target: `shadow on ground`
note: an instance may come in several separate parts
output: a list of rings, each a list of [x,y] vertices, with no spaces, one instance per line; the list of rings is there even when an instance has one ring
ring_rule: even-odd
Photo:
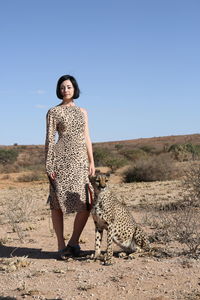
[[[27,256],[28,258],[37,259],[55,259],[60,260],[60,258],[57,252],[54,252],[42,251],[42,249],[38,248],[17,247],[1,246],[0,246],[0,258],[20,257]],[[85,259],[93,253],[93,251],[83,251],[82,255],[78,258],[79,260],[83,259],[84,260]]]
[[[3,297],[5,296],[0,296],[0,300],[17,300],[17,298],[7,296]]]

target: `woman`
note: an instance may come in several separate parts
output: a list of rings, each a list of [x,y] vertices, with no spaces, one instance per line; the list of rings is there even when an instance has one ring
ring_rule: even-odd
[[[58,251],[63,259],[68,253],[78,257],[80,253],[79,238],[86,223],[89,216],[89,209],[87,205],[88,195],[91,195],[92,188],[89,182],[88,175],[94,176],[95,170],[93,155],[92,146],[89,134],[88,123],[88,119],[86,110],[75,105],[74,100],[79,97],[80,91],[76,80],[73,76],[65,75],[58,80],[56,89],[57,97],[63,101],[60,104],[50,109],[47,114],[47,130],[45,147],[46,151],[46,169],[50,183],[50,192],[48,200],[51,209],[53,226],[57,237],[58,245]],[[64,227],[63,214],[77,212],[74,222],[73,232],[66,248],[64,238]],[[55,144],[55,136],[57,130],[59,137]]]

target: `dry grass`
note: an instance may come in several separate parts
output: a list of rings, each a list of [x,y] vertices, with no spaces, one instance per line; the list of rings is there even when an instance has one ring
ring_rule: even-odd
[[[21,242],[23,242],[25,235],[22,225],[23,222],[26,222],[31,221],[33,216],[36,209],[36,198],[34,198],[31,192],[26,191],[22,189],[16,189],[18,190],[13,190],[11,199],[9,196],[5,197],[4,221],[4,222],[8,222],[11,227],[13,232],[16,232]]]
[[[9,174],[6,174],[2,176],[1,179],[2,180],[6,180],[11,179],[11,178]]]
[[[90,256],[82,257],[76,260],[71,258],[68,262],[54,260],[54,253],[57,249],[56,238],[49,232],[49,210],[45,205],[48,189],[47,184],[24,184],[22,189],[22,184],[18,182],[18,188],[10,190],[4,187],[0,192],[0,209],[4,222],[1,227],[2,256],[4,256],[0,262],[1,271],[0,284],[2,289],[0,294],[5,297],[9,295],[18,299],[24,298],[51,299],[67,299],[76,299],[93,298],[102,300],[115,298],[117,292],[120,299],[157,299],[159,295],[164,295],[167,290],[166,298],[173,299],[185,298],[186,292],[191,294],[198,287],[199,267],[199,260],[187,255],[183,251],[186,247],[178,241],[167,242],[168,250],[159,240],[153,241],[152,248],[159,248],[157,252],[147,256],[139,253],[132,259],[115,255],[113,267],[104,267],[98,262],[91,261]],[[152,208],[151,215],[166,213],[175,215],[176,211],[172,210],[158,211],[158,206],[163,203],[175,202],[182,190],[180,182],[168,181],[166,182],[154,182],[126,184],[122,183],[118,184],[111,182],[111,186],[118,195],[131,207],[134,218],[140,224],[142,217],[148,209]],[[11,205],[10,202],[16,198],[16,202],[21,202],[21,206],[30,205],[30,211],[24,219],[33,224],[37,230],[32,230],[32,226],[25,233],[30,236],[24,239],[23,246],[19,240],[17,234],[10,231],[11,225],[8,220],[6,208],[13,208],[17,204]],[[90,217],[84,230],[81,243],[82,251],[94,251],[94,225]],[[66,243],[69,238],[73,227],[74,215],[70,215],[65,218],[65,229]],[[17,258],[7,258],[11,253],[16,256],[30,256],[24,260],[31,264],[23,266],[17,262]],[[158,230],[152,226],[148,226],[146,221],[144,228],[145,232],[153,235]],[[21,221],[17,224],[23,233],[28,224],[22,218],[18,217]],[[185,282],[190,282],[190,286],[185,287]],[[178,252],[182,256],[175,257]],[[3,282],[9,282],[8,286]],[[31,200],[30,196],[36,198]]]
[[[176,201],[155,207],[154,210],[147,214],[147,218],[143,221],[154,229],[154,233],[152,236],[152,240],[157,241],[164,243],[168,243],[172,241],[176,241],[183,245],[187,247],[188,251],[185,252],[196,257],[200,256],[200,168],[199,164],[195,165],[192,165],[188,170],[182,182],[182,196],[176,199]]]
[[[200,165],[198,164],[193,163],[190,167],[185,174],[183,183],[183,187],[185,191],[185,196],[184,201],[185,199],[185,205],[188,206],[196,207],[200,207]]]
[[[36,171],[33,172],[25,174],[22,175],[17,177],[17,181],[20,182],[27,182],[38,181],[42,180],[47,179],[47,178],[46,174]]]
[[[144,223],[149,225],[153,229],[154,233],[150,237],[152,241],[156,241],[165,244],[171,242],[176,241],[183,245],[187,247],[188,251],[185,252],[186,256],[188,254],[195,256],[200,254],[199,249],[200,251],[200,211],[197,210],[191,207],[188,208],[180,209],[173,211],[166,211],[154,212],[148,213],[143,221]],[[184,252],[181,253],[184,254]]]
[[[22,268],[26,267],[30,265],[30,261],[28,260],[27,256],[22,256],[24,257],[18,257],[4,258],[0,260],[0,271],[3,272],[10,273],[8,272],[13,272]]]

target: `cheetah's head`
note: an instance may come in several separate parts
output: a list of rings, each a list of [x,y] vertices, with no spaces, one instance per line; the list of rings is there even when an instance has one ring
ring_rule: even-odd
[[[91,177],[90,176],[90,181],[92,185],[95,190],[99,190],[100,191],[105,189],[107,185],[107,183],[109,179],[110,174],[108,173],[101,173],[100,171],[96,171],[95,176]]]

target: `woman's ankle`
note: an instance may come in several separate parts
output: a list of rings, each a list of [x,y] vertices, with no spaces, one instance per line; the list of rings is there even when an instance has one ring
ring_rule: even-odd
[[[79,241],[75,240],[69,240],[67,244],[67,245],[71,246],[75,246],[79,245]]]
[[[58,243],[58,251],[59,251],[65,248],[65,242],[64,241],[60,243]]]

